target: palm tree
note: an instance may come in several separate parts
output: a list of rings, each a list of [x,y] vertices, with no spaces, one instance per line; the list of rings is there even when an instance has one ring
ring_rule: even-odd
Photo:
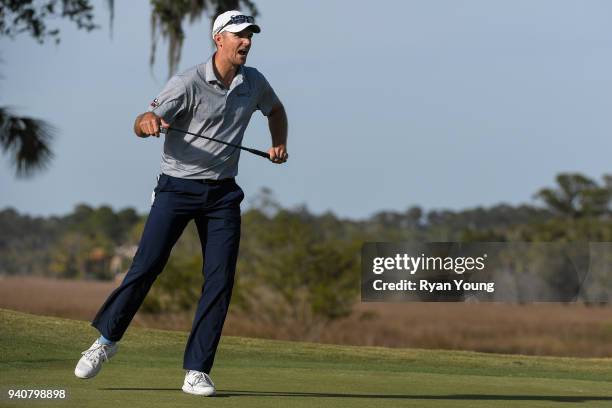
[[[55,132],[55,128],[45,121],[28,117],[21,117],[17,116],[9,109],[5,107],[0,107],[0,147],[5,153],[9,151],[12,158],[12,163],[18,177],[28,177],[32,175],[37,171],[44,169],[50,164],[53,154],[50,148],[50,144],[53,139]]]

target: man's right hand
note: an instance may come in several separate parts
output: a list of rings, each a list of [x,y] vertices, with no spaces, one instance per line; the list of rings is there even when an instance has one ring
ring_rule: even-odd
[[[170,125],[160,117],[156,115],[152,112],[147,112],[142,114],[137,117],[134,126],[134,130],[137,136],[142,137],[154,136],[159,137],[161,127],[167,128]]]

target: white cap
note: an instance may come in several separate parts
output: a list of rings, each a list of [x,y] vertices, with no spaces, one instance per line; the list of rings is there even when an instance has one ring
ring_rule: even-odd
[[[234,33],[239,32],[248,27],[255,33],[259,33],[261,30],[259,26],[254,23],[254,18],[236,10],[232,10],[220,14],[214,21],[212,33],[212,37],[218,33],[225,31]],[[243,16],[237,20],[244,20],[243,22],[235,23],[231,22],[232,18],[238,16]],[[250,20],[250,22],[245,20]]]

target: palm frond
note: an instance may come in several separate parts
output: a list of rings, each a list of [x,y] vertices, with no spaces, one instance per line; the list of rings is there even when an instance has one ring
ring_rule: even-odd
[[[8,153],[17,177],[26,178],[30,177],[39,171],[47,168],[51,162],[54,155],[50,146],[56,134],[56,128],[47,122],[42,120],[29,117],[22,117],[16,116],[8,107],[0,107],[0,147],[4,153]]]

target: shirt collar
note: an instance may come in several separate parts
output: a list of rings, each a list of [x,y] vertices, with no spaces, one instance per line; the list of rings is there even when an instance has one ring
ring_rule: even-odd
[[[213,64],[214,53],[205,64],[205,79],[207,83],[217,83],[223,87],[223,83],[216,77]],[[230,89],[234,88],[241,84],[244,80],[244,71],[243,66],[239,66],[238,70],[231,84]]]
[[[213,54],[206,63],[205,66],[205,79],[207,83],[220,82],[217,78],[214,72],[213,65],[213,60],[214,54]]]

